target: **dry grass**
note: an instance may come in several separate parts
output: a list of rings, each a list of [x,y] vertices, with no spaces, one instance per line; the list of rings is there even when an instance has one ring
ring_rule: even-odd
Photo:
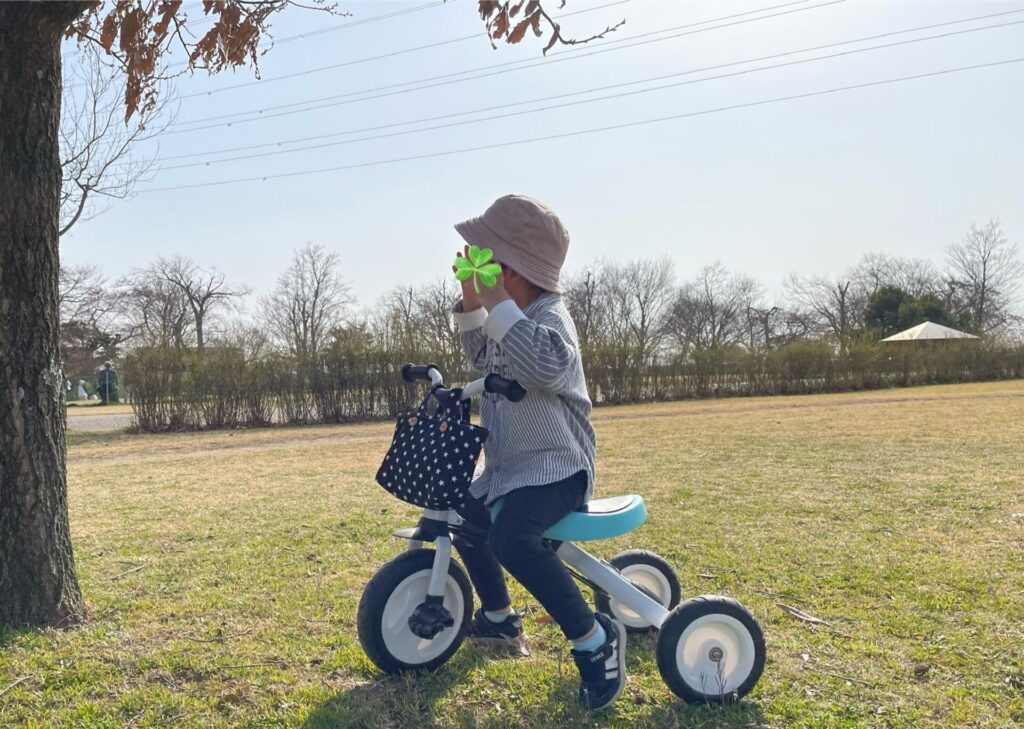
[[[500,660],[492,653],[467,645],[445,669],[425,678],[384,679],[363,657],[354,631],[355,610],[362,588],[377,567],[403,547],[388,534],[417,515],[371,481],[391,432],[388,424],[149,436],[72,433],[68,459],[72,521],[80,577],[93,615],[87,627],[70,633],[0,633],[0,726],[206,726],[559,727],[585,721],[598,726],[773,726],[1011,727],[1024,722],[1024,488],[1024,381],[838,395],[673,403],[597,410],[599,493],[639,492],[647,499],[652,520],[629,537],[593,546],[602,557],[630,547],[652,548],[676,564],[686,595],[717,591],[739,598],[759,617],[769,640],[769,664],[759,687],[747,700],[724,711],[680,706],[658,678],[651,638],[631,642],[629,687],[612,712],[587,718],[572,707],[576,677],[557,629],[526,619],[535,656],[524,661]],[[797,621],[776,606],[781,601],[828,621],[821,627]],[[513,594],[520,607],[533,604],[522,590]]]

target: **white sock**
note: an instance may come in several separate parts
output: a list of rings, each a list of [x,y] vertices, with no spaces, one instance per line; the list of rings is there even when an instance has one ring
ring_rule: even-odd
[[[505,619],[512,615],[512,611],[506,612],[499,612],[485,611],[484,614],[487,619],[493,623],[499,623],[504,622]]]

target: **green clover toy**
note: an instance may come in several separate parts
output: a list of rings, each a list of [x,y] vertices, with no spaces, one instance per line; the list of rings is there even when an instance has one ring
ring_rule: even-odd
[[[468,257],[457,256],[454,263],[456,270],[455,277],[461,282],[465,281],[472,276],[475,293],[480,294],[478,280],[483,282],[486,287],[493,287],[496,283],[496,278],[501,272],[500,264],[490,262],[494,251],[488,248],[480,248],[474,245],[470,245],[468,251]]]

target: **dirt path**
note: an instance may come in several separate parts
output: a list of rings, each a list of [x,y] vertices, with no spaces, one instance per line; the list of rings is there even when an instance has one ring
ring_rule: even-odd
[[[129,428],[134,422],[134,417],[131,413],[97,414],[90,413],[67,417],[67,426],[69,430],[80,431],[111,431]]]

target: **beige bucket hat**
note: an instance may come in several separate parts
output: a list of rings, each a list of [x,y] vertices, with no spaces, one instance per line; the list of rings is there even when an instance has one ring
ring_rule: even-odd
[[[555,212],[541,201],[522,195],[506,195],[498,199],[480,216],[456,224],[455,229],[469,244],[492,249],[494,260],[510,267],[544,290],[561,293],[559,274],[565,259],[569,243],[569,235]]]

